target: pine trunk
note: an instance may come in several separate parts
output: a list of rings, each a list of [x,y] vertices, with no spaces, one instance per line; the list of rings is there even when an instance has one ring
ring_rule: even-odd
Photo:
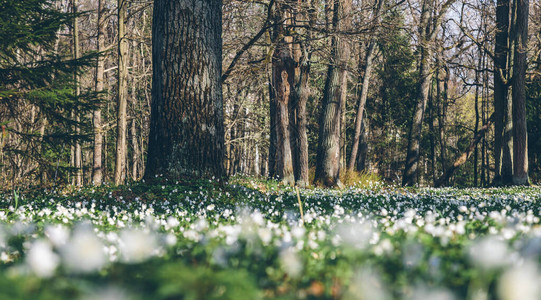
[[[154,0],[153,33],[153,71],[151,121],[145,178],[151,180],[161,175],[168,179],[215,178],[225,178],[223,161],[224,155],[224,127],[221,76],[222,69],[221,8],[222,2],[218,0]]]

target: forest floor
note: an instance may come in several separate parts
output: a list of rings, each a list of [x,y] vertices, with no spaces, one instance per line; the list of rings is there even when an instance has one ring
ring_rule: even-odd
[[[226,186],[210,181],[202,181],[188,185],[179,184],[147,185],[140,183],[118,187],[111,186],[56,189],[32,189],[0,195],[0,299],[371,299],[538,299],[541,292],[539,263],[541,256],[541,188],[458,189],[450,188],[435,189],[431,188],[405,189],[373,183],[361,188],[352,187],[343,190],[297,189],[280,186],[274,182],[248,178],[236,179]]]

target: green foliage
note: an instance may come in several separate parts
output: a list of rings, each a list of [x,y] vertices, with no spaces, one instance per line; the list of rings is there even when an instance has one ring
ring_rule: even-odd
[[[79,59],[72,59],[71,50],[59,41],[59,35],[69,27],[76,15],[59,11],[55,7],[55,2],[48,0],[32,0],[26,1],[0,0],[0,76],[0,116],[5,127],[1,151],[11,156],[23,156],[34,161],[38,167],[30,170],[22,176],[31,180],[47,174],[51,177],[63,166],[58,163],[59,156],[65,156],[67,148],[77,140],[88,139],[89,123],[85,121],[79,122],[69,113],[73,111],[83,115],[93,110],[96,103],[94,93],[84,90],[79,96],[75,95],[76,83],[74,79],[76,74],[83,74],[84,68],[91,65],[96,56],[92,54],[86,55]],[[81,133],[76,134],[75,125],[81,129]],[[16,139],[17,143],[7,143]]]

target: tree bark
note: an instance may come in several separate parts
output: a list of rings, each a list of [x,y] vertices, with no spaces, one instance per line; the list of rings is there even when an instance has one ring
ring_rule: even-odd
[[[75,183],[77,186],[81,186],[83,184],[82,161],[82,153],[81,144],[78,137],[75,143],[74,154],[74,166],[76,170]],[[73,20],[73,53],[74,59],[79,59],[80,57],[79,32],[78,19],[76,16]],[[80,76],[76,73],[74,78],[75,86],[75,96],[78,97],[80,96]],[[81,132],[80,125],[79,126],[80,119],[80,115],[78,111],[74,111],[75,120],[77,124],[76,125],[76,132],[77,136],[79,136]],[[74,14],[78,13],[78,0],[72,0],[72,9]]]
[[[99,53],[105,49],[105,36],[106,24],[104,18],[104,0],[98,0],[98,4],[97,35],[97,51],[99,55],[97,58],[96,72],[95,91],[101,101],[101,93],[103,92],[104,82],[105,59],[101,53]],[[92,179],[93,185],[101,185],[103,181],[103,172],[102,157],[103,139],[101,119],[101,104],[98,104],[98,108],[93,113],[93,126],[94,134],[93,157]]]
[[[316,170],[314,183],[319,186],[334,187],[342,185],[339,178],[340,172],[340,135],[343,104],[341,97],[342,90],[340,89],[341,79],[341,70],[345,70],[347,66],[347,57],[343,57],[344,42],[342,38],[337,36],[333,36],[332,41],[331,57],[334,61],[329,66],[322,102],[322,108],[319,123],[320,128],[319,133],[317,158],[316,163]],[[337,0],[334,4],[333,25],[335,30],[340,31],[343,25],[341,21],[345,13],[345,9],[351,5],[350,0]]]
[[[310,91],[309,88],[309,79],[311,68],[312,44],[311,46],[312,34],[309,29],[303,32],[305,36],[296,35],[293,52],[296,65],[295,76],[295,91],[290,111],[291,129],[291,145],[293,157],[293,162],[296,185],[303,187],[309,186],[308,144],[306,107]],[[305,22],[308,22],[309,26],[314,26],[316,20],[315,9],[311,0],[298,0],[297,6],[299,13],[296,15]]]
[[[434,4],[435,0],[424,0],[422,6],[419,31],[419,58],[420,62],[419,67],[418,94],[417,101],[410,129],[405,166],[402,184],[405,186],[412,186],[418,183],[418,175],[419,151],[423,119],[424,114],[428,98],[429,86],[431,82],[432,74],[432,66],[431,62],[432,56],[432,46],[444,16],[455,0],[448,0],[443,3],[437,14],[433,16]]]
[[[504,130],[506,117],[505,113],[508,100],[508,87],[507,83],[508,77],[509,36],[509,0],[498,0],[496,10],[496,26],[494,60],[494,117],[495,115],[494,148],[495,174],[493,184],[498,185],[503,184],[502,171],[502,165],[504,142]]]
[[[512,93],[513,145],[513,184],[518,185],[529,185],[528,170],[528,151],[526,114],[526,89],[525,78],[527,66],[528,28],[529,4],[529,0],[517,0],[516,15],[516,24],[515,28],[516,32],[515,41],[513,72]]]
[[[348,173],[354,170],[357,159],[359,147],[359,142],[361,138],[361,127],[362,127],[364,111],[368,94],[368,90],[373,67],[373,59],[375,55],[376,38],[374,33],[371,38],[366,52],[366,56],[363,74],[360,94],[359,95],[358,105],[355,122],[355,128],[353,138],[352,147],[347,168]],[[379,16],[383,0],[376,0],[376,4],[373,15],[379,23]]]
[[[220,0],[154,0],[153,33],[153,64],[152,107],[148,154],[145,176],[148,181],[160,175],[168,179],[215,178],[225,178],[223,161],[224,151],[224,127],[221,76],[222,66],[222,13]]]
[[[417,101],[410,129],[405,167],[402,184],[406,186],[414,186],[418,181],[418,170],[419,152],[423,118],[428,98],[429,88],[431,80],[431,65],[430,60],[432,55],[430,46],[429,31],[431,20],[430,21],[433,5],[433,0],[425,0],[423,3],[420,25],[420,39],[419,43],[420,61],[418,87],[418,94]]]
[[[128,53],[128,40],[126,34],[127,0],[118,0],[118,69],[118,80],[117,103],[117,135],[115,160],[114,181],[116,185],[123,183],[125,179],[126,173],[127,141],[127,93]]]
[[[293,25],[293,13],[291,7],[282,2],[275,5],[275,23],[273,35],[276,46],[272,59],[272,80],[274,108],[274,126],[270,129],[274,131],[275,138],[274,153],[274,175],[278,177],[281,181],[287,184],[293,185],[295,181],[293,162],[292,144],[291,141],[296,139],[296,132],[290,132],[290,126],[294,126],[295,117],[291,118],[291,113],[295,100],[294,100],[297,65],[294,57],[293,48],[293,37],[289,35],[287,27]]]

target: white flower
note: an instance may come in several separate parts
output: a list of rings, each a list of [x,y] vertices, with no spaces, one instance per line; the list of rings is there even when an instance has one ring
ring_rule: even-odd
[[[259,237],[264,245],[268,245],[272,238],[272,231],[269,229],[265,227],[258,229],[258,233]]]
[[[296,238],[296,239],[300,239],[303,238],[305,231],[306,231],[304,227],[299,226],[295,226],[291,231],[292,236]]]
[[[503,274],[499,280],[498,291],[501,300],[534,300],[539,299],[539,295],[541,294],[541,278],[535,262],[529,261],[517,267],[514,267]]]
[[[59,259],[58,255],[53,252],[52,247],[47,241],[43,240],[36,240],[31,246],[27,254],[26,261],[31,269],[37,276],[42,277],[51,277],[53,274],[59,263]]]
[[[170,246],[174,246],[177,242],[177,237],[175,235],[171,234],[167,234],[165,238],[165,241],[166,245]]]
[[[107,260],[105,254],[104,246],[101,240],[96,235],[91,227],[83,225],[81,225],[76,228],[70,241],[65,246],[61,248],[64,262],[67,268],[72,271],[84,273],[96,271],[102,268],[105,264]]]
[[[509,253],[507,245],[503,242],[494,236],[490,236],[478,241],[469,248],[469,254],[470,258],[474,264],[484,269],[491,269],[501,267],[507,264],[507,258],[509,257]]]
[[[170,216],[167,220],[167,225],[166,229],[175,228],[179,226],[180,224],[179,220],[177,218]]]
[[[417,287],[414,292],[412,297],[409,299],[416,300],[423,300],[427,299],[434,300],[451,300],[455,299],[455,296],[449,291],[445,289],[430,289],[426,287]]]
[[[354,222],[350,223],[340,224],[337,229],[338,236],[347,244],[350,246],[360,249],[367,247],[373,235],[373,228],[369,222],[358,223]]]
[[[47,226],[45,229],[45,234],[49,239],[54,246],[59,247],[65,245],[68,240],[70,232],[68,228],[60,224],[52,226],[54,225]]]
[[[381,281],[379,275],[370,270],[366,269],[358,272],[354,275],[351,283],[343,299],[350,300],[362,299],[379,300],[384,300],[390,298],[388,294],[385,289],[385,285]]]
[[[296,278],[300,276],[303,269],[303,265],[298,255],[293,248],[288,248],[280,252],[279,256],[281,265],[283,269],[287,274],[293,278]]]
[[[118,300],[131,299],[125,291],[117,287],[107,287],[107,288],[94,291],[90,292],[89,294],[85,295],[80,299],[84,300]]]
[[[120,236],[120,248],[124,261],[130,263],[136,263],[141,262],[147,259],[154,254],[155,250],[157,250],[157,246],[156,237],[151,233],[140,230],[129,229],[123,231]]]

